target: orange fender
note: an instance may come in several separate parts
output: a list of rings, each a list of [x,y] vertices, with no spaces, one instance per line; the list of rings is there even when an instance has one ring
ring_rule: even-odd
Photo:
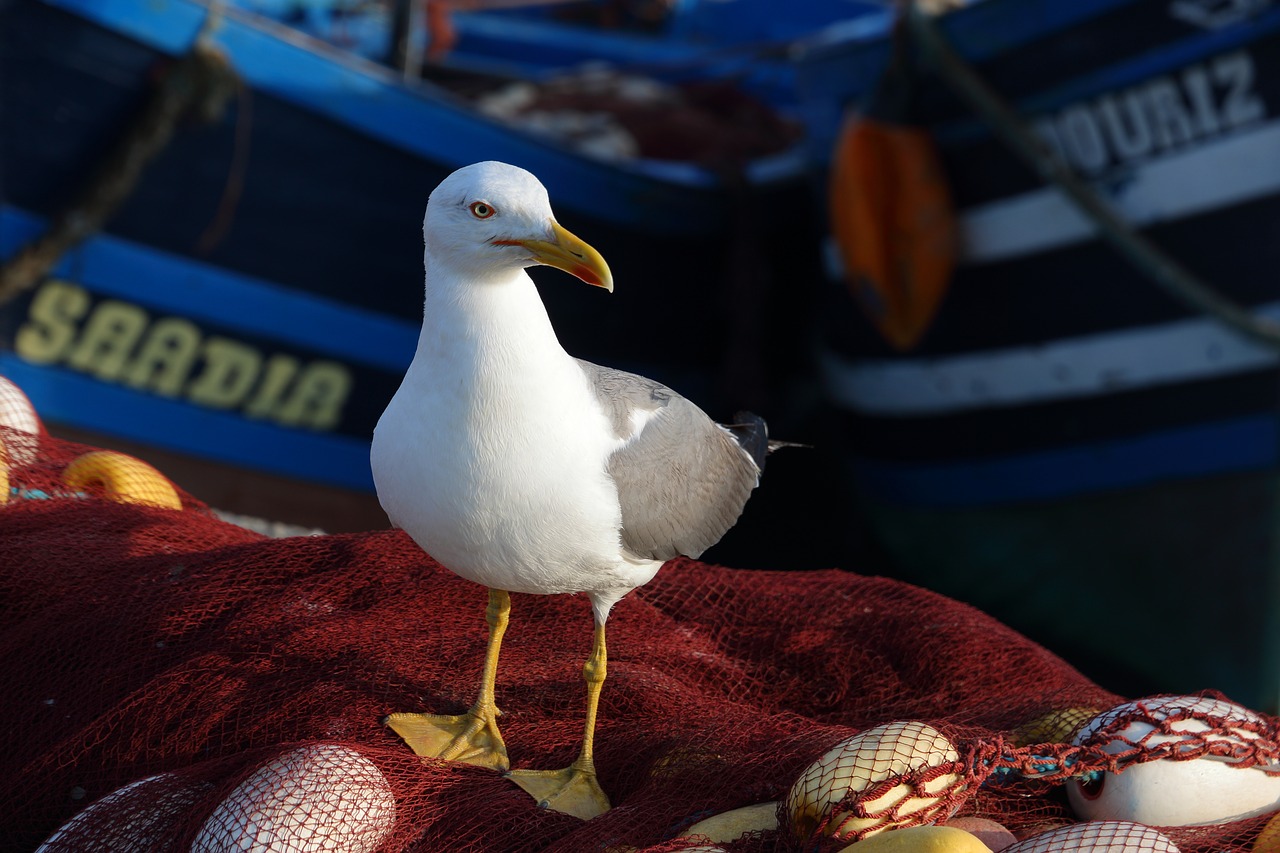
[[[889,125],[856,115],[844,123],[834,154],[829,191],[832,229],[850,290],[885,339],[899,351],[914,347],[931,324],[945,294],[956,260],[957,228],[951,196],[931,137],[919,128]]]

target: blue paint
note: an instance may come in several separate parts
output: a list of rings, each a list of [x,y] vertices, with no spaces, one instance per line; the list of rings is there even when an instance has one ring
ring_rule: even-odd
[[[655,163],[609,164],[587,158],[559,144],[485,118],[452,97],[427,84],[405,85],[393,71],[237,9],[227,9],[211,40],[226,53],[237,74],[252,87],[332,119],[450,170],[482,159],[498,159],[538,173],[558,203],[603,220],[670,234],[711,232],[723,225],[721,205],[699,203],[700,193],[719,190],[720,181],[706,170]],[[147,0],[43,0],[160,51],[176,56],[189,49],[207,8],[190,0],[167,0],[160,9]]]
[[[30,398],[40,416],[53,422],[73,423],[78,427],[212,460],[308,481],[369,492],[374,491],[369,465],[369,442],[336,435],[281,427],[265,421],[254,421],[234,414],[202,408],[186,402],[133,391],[127,387],[108,384],[62,369],[30,365],[10,353],[0,353],[0,373],[14,381]]]
[[[894,463],[854,457],[856,483],[870,496],[894,503],[930,507],[977,507],[1061,498],[1143,485],[1159,480],[1208,476],[1276,467],[1280,457],[1277,451],[1280,423],[1275,415],[1260,415],[1149,434],[1141,437],[984,460],[937,464]]]
[[[1062,85],[1023,99],[1015,105],[1024,118],[1032,117],[1142,82],[1158,75],[1181,69],[1202,60],[1250,45],[1263,36],[1280,29],[1280,8],[1258,18],[1249,25],[1202,32],[1193,37],[1138,56],[1126,62],[1117,63],[1093,73],[1078,76]],[[936,139],[945,144],[955,144],[992,135],[992,128],[983,118],[973,118],[951,123],[936,130]]]
[[[954,49],[970,61],[981,61],[1049,34],[1076,26],[1090,19],[1130,5],[1140,0],[1001,0],[987,0],[940,19],[940,29]],[[806,45],[798,69],[802,89],[838,96],[842,100],[858,90],[859,80],[863,89],[874,87],[892,49],[887,32],[844,39],[838,37],[829,41],[819,38]],[[875,70],[873,74],[849,73],[859,70]]]
[[[1030,42],[1079,25],[1095,17],[1132,5],[1139,0],[1077,0],[1067,3],[1056,0],[987,0],[940,19],[940,28],[953,49],[971,63],[979,63]],[[887,38],[857,38],[817,44],[804,55],[796,72],[811,133],[810,148],[820,160],[827,159],[847,106],[865,97],[877,83],[893,52]],[[1091,73],[1077,76],[1063,84],[1019,101],[1016,105],[1023,114],[1036,114],[1120,88],[1213,55],[1246,45],[1280,27],[1280,9],[1272,9],[1245,22],[1215,30],[1196,30],[1192,36]],[[939,139],[951,143],[990,135],[990,129],[981,118],[953,123],[938,130]]]
[[[99,233],[63,256],[51,275],[66,278],[95,292],[137,304],[159,313],[171,313],[291,344],[346,361],[361,363],[396,374],[404,372],[412,358],[420,329],[417,324],[297,291],[196,261],[147,248]],[[0,207],[0,257],[8,257],[46,229],[45,223],[39,218],[6,204]]]
[[[762,46],[781,42],[785,37],[777,34],[766,38],[736,39],[721,26],[708,33],[682,33],[674,20],[671,34],[633,34],[586,27],[500,11],[459,13],[453,17],[459,40],[449,54],[448,66],[532,80],[546,80],[585,63],[603,61],[621,68],[636,67],[647,76],[666,81],[693,79],[732,79],[749,92],[783,109],[794,107],[794,66],[783,60],[762,55]],[[812,14],[808,23],[770,12],[767,24],[805,31],[815,29],[833,17],[826,9]],[[737,20],[736,13],[745,4],[739,0],[718,13],[724,21]],[[693,5],[704,10],[727,4],[699,2]]]
[[[1128,61],[1109,66],[1097,72],[1076,77],[1069,83],[1043,93],[1020,104],[1026,112],[1036,113],[1140,82],[1149,78],[1252,43],[1280,28],[1280,8],[1253,20],[1249,25],[1198,32],[1195,36],[1134,57]]]

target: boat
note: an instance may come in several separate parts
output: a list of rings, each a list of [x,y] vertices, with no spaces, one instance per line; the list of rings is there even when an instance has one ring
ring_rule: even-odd
[[[1279,598],[1280,387],[1275,332],[1280,315],[1275,228],[1280,218],[1280,5],[1198,0],[986,0],[933,20],[909,14],[877,34],[815,40],[798,60],[798,87],[829,218],[828,277],[820,350],[822,380],[844,450],[844,469],[866,521],[906,577],[979,606],[1082,665],[1105,667],[1137,692],[1218,688],[1253,706],[1275,709],[1280,696]],[[872,259],[837,228],[853,198],[874,199],[875,186],[847,182],[869,168],[842,158],[878,134],[884,160],[941,176],[940,187],[900,180],[901,217],[949,215],[947,250],[928,242],[938,234],[906,224],[888,254],[911,269],[875,280]],[[910,289],[940,284],[936,300],[911,303]]]
[[[438,13],[423,15],[424,4],[404,0],[388,3],[295,2],[291,0],[230,0],[237,5],[374,60],[383,61],[397,57],[428,78],[460,71],[538,82],[574,72],[585,66],[606,66],[670,83],[731,78],[746,91],[782,109],[795,107],[794,68],[788,57],[793,44],[835,24],[846,29],[857,19],[882,19],[890,15],[885,3],[874,0],[810,0],[781,13],[771,0],[684,0],[678,3],[618,3],[605,0],[476,0],[463,4],[438,3]]]
[[[611,263],[619,289],[608,301],[553,283],[543,291],[566,346],[576,354],[647,373],[708,404],[744,368],[723,356],[768,304],[767,284],[746,295],[721,284],[734,263],[765,280],[769,269],[801,260],[787,236],[806,232],[802,158],[791,142],[724,168],[638,157],[609,161],[485,116],[466,98],[242,10],[199,0],[2,0],[0,91],[7,128],[0,156],[0,372],[22,388],[54,434],[136,453],[220,509],[339,531],[386,525],[372,494],[367,449],[373,426],[412,357],[421,318],[421,217],[429,191],[453,169],[481,159],[499,159],[530,169],[549,187],[561,222],[596,246]]]

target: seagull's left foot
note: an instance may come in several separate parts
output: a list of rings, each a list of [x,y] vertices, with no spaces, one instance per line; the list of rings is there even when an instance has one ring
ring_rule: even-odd
[[[481,689],[475,703],[467,713],[456,715],[438,715],[419,713],[396,713],[383,718],[382,723],[396,732],[417,755],[467,763],[502,771],[509,769],[507,750],[497,722],[500,712],[494,701],[495,679],[501,642],[509,620],[510,598],[506,591],[490,588],[486,617],[489,630],[489,638],[481,680]]]
[[[604,813],[610,809],[611,805],[607,796],[599,785],[593,768],[583,768],[576,763],[568,768],[550,771],[514,770],[504,775],[536,799],[540,808],[546,808],[588,820]]]
[[[396,732],[417,755],[472,764],[505,772],[509,765],[506,748],[496,721],[497,709],[474,708],[463,715],[435,715],[416,713],[395,713],[384,718],[383,723]]]

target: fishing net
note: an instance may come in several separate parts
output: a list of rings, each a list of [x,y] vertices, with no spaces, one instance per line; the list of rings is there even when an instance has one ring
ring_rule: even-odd
[[[1085,772],[1212,761],[1242,778],[1275,780],[1276,720],[1236,710],[1217,696],[1125,706],[1050,653],[972,608],[899,581],[844,572],[741,571],[679,559],[616,607],[610,621],[610,659],[596,739],[596,763],[615,808],[590,822],[544,809],[494,770],[416,758],[379,720],[393,711],[462,712],[474,699],[485,642],[485,590],[445,572],[400,531],[271,539],[221,521],[187,493],[169,486],[180,510],[155,497],[157,471],[97,455],[96,476],[67,479],[66,471],[94,449],[0,427],[9,455],[7,500],[0,508],[1,684],[0,850],[77,851],[351,850],[360,851],[689,850],[711,840],[688,832],[706,818],[756,803],[767,820],[718,845],[728,851],[833,850],[884,827],[968,817],[994,819],[1019,836],[1076,823],[1063,789]],[[592,646],[590,606],[585,597],[515,595],[496,686],[513,767],[557,768],[572,762],[584,723],[581,666]],[[1161,830],[1183,852],[1249,851],[1269,818],[1260,814],[1218,826]],[[1066,743],[1082,725],[1107,734],[1105,747]],[[1128,849],[1172,850],[1135,839]],[[121,489],[125,472],[142,480]]]

